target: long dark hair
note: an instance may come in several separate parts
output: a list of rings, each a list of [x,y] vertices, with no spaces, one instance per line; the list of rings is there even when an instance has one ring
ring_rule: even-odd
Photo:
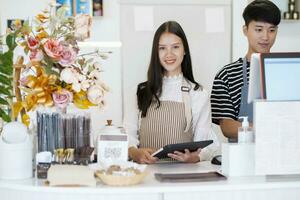
[[[185,55],[181,64],[183,77],[195,84],[194,91],[202,87],[194,79],[192,68],[192,64],[190,54],[189,46],[184,32],[181,26],[177,22],[173,21],[167,21],[160,26],[155,33],[152,46],[152,50],[150,63],[148,69],[147,77],[147,81],[139,84],[137,90],[137,94],[138,108],[142,113],[142,117],[145,117],[148,109],[153,100],[157,100],[157,107],[161,106],[159,98],[161,94],[162,90],[162,81],[165,70],[161,64],[158,53],[159,44],[159,40],[162,34],[168,32],[166,33],[171,33],[176,35],[181,38],[184,48]]]

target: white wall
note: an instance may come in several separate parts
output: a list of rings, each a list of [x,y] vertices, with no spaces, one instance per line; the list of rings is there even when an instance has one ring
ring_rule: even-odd
[[[245,55],[247,51],[247,41],[243,34],[242,27],[244,24],[243,17],[242,19],[242,14],[244,9],[247,4],[247,0],[232,0],[232,47],[232,61],[234,61],[241,57]]]
[[[90,40],[93,41],[120,41],[120,7],[118,1],[119,0],[103,0],[103,16],[101,16],[93,17],[93,26]]]

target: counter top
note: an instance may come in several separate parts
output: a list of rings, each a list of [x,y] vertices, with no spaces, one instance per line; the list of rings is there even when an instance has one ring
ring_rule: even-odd
[[[300,199],[300,175],[285,177],[278,176],[270,178],[264,176],[242,177],[229,178],[225,180],[206,182],[165,183],[161,183],[154,178],[154,173],[188,173],[218,171],[220,166],[212,165],[208,161],[195,164],[184,164],[180,163],[164,164],[156,164],[148,166],[149,174],[141,184],[133,186],[119,187],[115,187],[104,185],[99,181],[96,187],[52,187],[45,185],[45,180],[32,178],[33,179],[18,180],[14,181],[0,180],[0,200],[31,199],[56,199],[54,200],[63,199],[65,200],[70,199],[74,200],[79,199],[98,199],[101,197],[107,199],[128,199],[132,200],[137,199],[170,199],[174,200],[187,198],[192,199],[198,199],[202,198],[211,199],[241,199],[242,194],[243,200],[247,199],[247,195],[251,199],[266,199],[272,196],[272,199]]]

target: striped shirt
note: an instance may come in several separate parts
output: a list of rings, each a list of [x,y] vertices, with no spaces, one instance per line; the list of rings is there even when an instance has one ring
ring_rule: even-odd
[[[211,98],[212,118],[213,123],[219,124],[219,119],[230,119],[237,120],[238,118],[241,100],[241,89],[243,85],[243,59],[241,58],[236,61],[225,66],[218,72],[214,80],[211,94]],[[247,83],[249,80],[249,68],[250,64],[247,62]]]

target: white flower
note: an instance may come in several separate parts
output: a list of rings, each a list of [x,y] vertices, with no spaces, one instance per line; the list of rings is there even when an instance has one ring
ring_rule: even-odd
[[[75,73],[76,75],[76,71],[70,68],[64,68],[61,72],[60,76],[60,80],[66,82],[67,84],[71,84],[75,82],[76,82],[76,78]]]
[[[102,68],[100,63],[99,62],[95,62],[93,65],[96,70],[101,71]]]
[[[81,88],[81,83],[79,82],[74,82],[72,85],[72,89],[76,92],[80,92]]]
[[[86,14],[82,14],[80,15],[76,15],[75,20],[75,36],[78,40],[82,40],[86,39],[90,37],[90,32],[92,20],[91,16],[90,16]]]
[[[85,76],[81,74],[77,74],[77,80],[80,82],[82,82],[86,80],[86,77]]]
[[[103,101],[105,90],[99,85],[94,85],[90,87],[87,92],[87,96],[89,101],[94,104],[99,104]]]
[[[99,57],[100,57],[104,60],[106,60],[108,57],[107,53],[112,53],[110,52],[105,52],[105,53],[101,51],[99,50],[101,49],[97,49],[96,51]]]
[[[105,92],[109,92],[110,91],[110,87],[109,89],[108,85],[106,85],[103,81],[99,80],[95,82],[97,86],[98,84]]]
[[[87,90],[90,86],[90,81],[86,79],[87,80],[83,80],[81,83],[81,88],[83,91],[87,91]]]
[[[101,108],[103,108],[107,106],[107,103],[105,99],[104,99],[100,102],[101,103],[97,105]]]
[[[95,80],[93,79],[97,80],[101,80],[101,72],[95,69],[96,70],[93,70],[90,74],[91,79],[92,79]]]

